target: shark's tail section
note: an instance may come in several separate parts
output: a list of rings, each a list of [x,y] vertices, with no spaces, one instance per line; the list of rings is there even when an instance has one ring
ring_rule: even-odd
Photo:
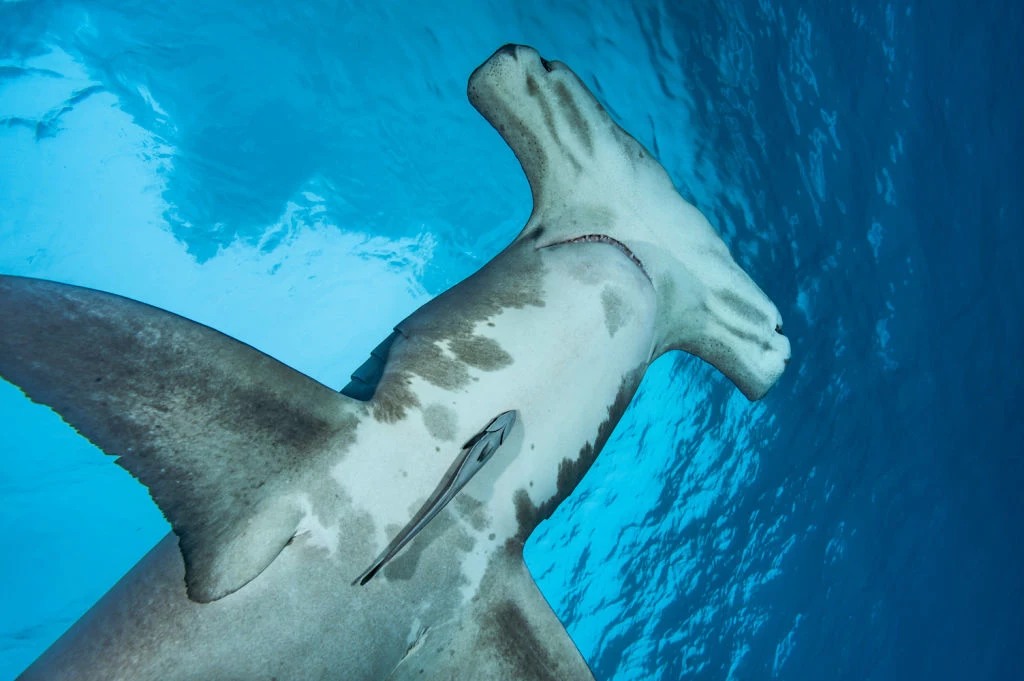
[[[314,463],[319,454],[345,445],[353,439],[356,420],[348,398],[241,342],[183,317],[119,296],[78,287],[22,277],[0,276],[0,375],[21,388],[31,400],[51,406],[62,418],[146,485],[178,537],[185,564],[188,595],[194,601],[209,602],[237,590],[260,574],[289,542],[301,517],[294,496],[295,486],[317,469]]]

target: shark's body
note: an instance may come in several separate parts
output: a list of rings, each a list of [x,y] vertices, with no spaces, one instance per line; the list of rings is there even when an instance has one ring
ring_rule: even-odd
[[[751,398],[761,397],[780,375],[790,352],[776,308],[739,268],[701,214],[678,196],[659,164],[611,120],[571,71],[528,48],[505,46],[470,79],[470,98],[512,146],[529,177],[536,207],[522,234],[483,269],[405,319],[348,395],[339,394],[232,339],[180,317],[115,296],[32,279],[0,277],[0,373],[57,412],[144,482],[175,529],[24,675],[26,679],[343,679],[350,681],[441,679],[576,681],[594,677],[537,589],[522,562],[522,544],[531,532],[579,482],[622,414],[651,360],[670,349],[690,350],[718,366]]]

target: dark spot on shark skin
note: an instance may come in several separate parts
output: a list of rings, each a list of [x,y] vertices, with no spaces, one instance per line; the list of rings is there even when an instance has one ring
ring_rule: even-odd
[[[572,152],[567,148],[567,147],[563,146],[562,147],[565,154],[565,159],[570,163],[578,176],[582,172],[583,166]]]
[[[233,430],[245,430],[249,432],[258,432],[277,449],[308,450],[322,446],[333,429],[329,424],[266,391],[249,387],[237,387],[229,378],[221,386],[201,385],[207,381],[199,378],[194,385],[184,388],[191,394],[223,389],[224,398],[218,404],[211,399],[207,403],[217,407],[214,417],[217,421],[233,423]],[[173,386],[179,389],[183,386]]]
[[[473,336],[466,338],[460,338],[450,341],[450,348],[458,359],[473,367],[487,371],[494,371],[512,365],[514,360],[494,339],[477,336]]]
[[[530,75],[526,75],[526,82],[527,92],[529,96],[536,98],[539,94],[539,89],[537,85],[536,80]]]
[[[720,322],[723,328],[729,332],[735,338],[746,341],[752,344],[757,344],[761,345],[762,349],[766,351],[770,349],[770,344],[765,337],[754,333],[750,333],[741,330],[731,325]]]
[[[739,296],[729,289],[724,289],[715,292],[715,295],[729,306],[738,314],[754,324],[763,324],[767,325],[768,318],[766,314]]]
[[[465,362],[457,358],[450,357],[440,346],[441,341],[436,341],[432,343],[418,343],[415,348],[416,374],[433,385],[453,391],[466,386],[470,380],[469,372]]]
[[[611,289],[606,288],[602,292],[601,298],[605,325],[611,337],[614,337],[617,332],[625,323],[627,312],[625,303],[620,295]]]
[[[537,103],[540,108],[546,127],[554,142],[561,146],[561,144],[555,124],[553,111],[550,104],[547,99],[540,94],[534,82],[533,92],[530,92],[530,84],[533,78],[528,78],[527,82],[528,90],[533,98],[536,99]]]
[[[455,497],[452,504],[461,518],[467,521],[474,530],[479,532],[485,530],[490,524],[485,505],[480,501],[464,493],[461,493]]]
[[[389,581],[408,581],[414,577],[424,552],[436,542],[441,542],[437,549],[443,551],[454,557],[462,553],[469,553],[475,547],[475,539],[452,517],[450,509],[445,508],[418,533],[414,541],[409,542],[381,571]],[[393,537],[401,531],[402,526],[392,525],[387,528],[388,537]],[[463,576],[458,582],[466,583]],[[460,556],[455,561],[461,561]]]
[[[457,625],[458,634],[447,651],[455,651],[455,667],[442,666],[433,668],[434,678],[443,679],[477,678],[540,681],[564,681],[568,679],[593,679],[585,661],[538,590],[523,561],[521,547],[491,552],[478,589],[471,599],[467,619]],[[472,669],[473,673],[466,677],[466,669]],[[436,653],[443,654],[443,649],[439,648]],[[452,674],[459,669],[463,674]]]
[[[420,401],[411,388],[413,372],[432,384],[450,390],[455,390],[469,384],[469,373],[465,364],[447,355],[435,342],[410,343],[404,335],[395,342],[391,355],[371,404],[373,416],[379,422],[394,423],[405,418],[408,409],[421,407]],[[418,369],[414,372],[406,370],[411,365]]]
[[[528,234],[528,238],[533,241],[537,241],[544,233],[545,229],[543,225],[539,225],[533,230]]]
[[[555,94],[567,116],[571,127],[576,133],[589,153],[593,154],[593,138],[591,129],[566,84],[558,81],[555,85]]]
[[[488,609],[481,625],[480,636],[486,646],[499,652],[502,660],[517,674],[515,678],[533,681],[562,681],[555,673],[557,666],[521,609],[515,601],[508,599],[492,606]]]
[[[536,101],[540,109],[544,122],[553,142],[561,149],[566,160],[573,166],[574,170],[578,173],[582,172],[582,165],[571,150],[560,137],[555,121],[555,116],[550,101],[538,90],[535,82],[528,75],[527,80],[528,92]],[[533,83],[533,92],[529,91],[531,82]]]
[[[534,505],[525,489],[518,489],[513,496],[513,501],[516,519],[519,530],[515,536],[509,539],[506,548],[509,552],[521,551],[524,544],[532,531],[544,518],[538,517],[538,507]]]
[[[496,371],[511,365],[514,360],[495,340],[475,333],[476,324],[490,320],[507,308],[544,307],[542,257],[532,248],[508,248],[455,288],[449,289],[423,306],[395,327],[401,334],[395,341],[375,396],[371,403],[374,417],[379,421],[394,422],[405,417],[408,409],[421,406],[411,388],[412,377],[417,376],[437,387],[453,392],[466,388],[478,377],[470,376],[470,368],[482,371]]]
[[[425,408],[422,413],[425,426],[430,435],[439,440],[446,441],[450,441],[454,440],[457,423],[457,416],[453,409],[438,404],[433,404]]]
[[[386,369],[371,402],[372,415],[376,421],[384,423],[394,423],[404,418],[408,408],[420,407],[420,402],[411,389],[411,381],[408,374],[400,372],[390,371]]]
[[[583,446],[575,459],[564,458],[560,464],[557,475],[556,492],[553,496],[537,505],[532,502],[527,491],[521,488],[513,496],[516,518],[519,529],[516,535],[509,540],[509,550],[519,550],[539,523],[547,519],[564,499],[570,495],[594,462],[630,403],[643,376],[645,368],[640,367],[627,373],[623,378],[616,396],[608,409],[608,418],[600,424],[593,443],[588,442]]]

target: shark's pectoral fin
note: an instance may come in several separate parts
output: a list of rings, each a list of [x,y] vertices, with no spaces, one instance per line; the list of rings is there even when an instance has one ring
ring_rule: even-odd
[[[502,551],[491,559],[483,579],[464,616],[422,631],[405,656],[385,681],[441,681],[468,679],[476,681],[595,681],[585,660],[535,584],[524,563],[519,549]]]
[[[354,580],[353,584],[365,585],[410,541],[437,515],[490,459],[507,437],[515,423],[517,411],[513,410],[501,413],[465,443],[460,452],[430,497],[367,569]]]
[[[205,326],[136,301],[83,288],[27,278],[4,276],[0,278],[0,375],[20,387],[33,400],[50,406],[70,424],[146,485],[178,537],[185,564],[188,593],[191,599],[207,603],[237,590],[262,572],[293,536],[300,514],[293,498],[296,483],[309,474],[310,463],[326,444],[353,427],[344,397],[253,348]]]

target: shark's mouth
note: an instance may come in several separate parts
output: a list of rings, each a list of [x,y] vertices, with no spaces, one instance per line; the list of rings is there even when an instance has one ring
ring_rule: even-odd
[[[627,256],[640,270],[650,282],[651,278],[642,261],[623,243],[611,237],[601,234],[589,234],[566,240],[556,242],[546,245],[545,248],[558,245],[578,243],[604,243],[614,246]]]

